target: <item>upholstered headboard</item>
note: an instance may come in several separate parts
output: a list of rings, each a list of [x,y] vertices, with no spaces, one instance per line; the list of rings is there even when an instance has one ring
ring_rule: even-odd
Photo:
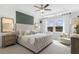
[[[21,30],[23,31],[28,30],[33,30],[34,29],[34,25],[22,24],[18,24],[17,22],[16,27],[16,31]]]

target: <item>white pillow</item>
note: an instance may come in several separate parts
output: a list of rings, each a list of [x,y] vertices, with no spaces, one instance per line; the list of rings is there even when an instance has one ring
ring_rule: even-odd
[[[24,35],[25,33],[25,31],[19,30],[18,33],[19,38],[20,37]]]
[[[31,31],[30,30],[26,30],[24,35],[30,35],[31,33]]]

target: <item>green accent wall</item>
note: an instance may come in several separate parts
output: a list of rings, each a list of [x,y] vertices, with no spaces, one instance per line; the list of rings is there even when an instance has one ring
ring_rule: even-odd
[[[34,17],[21,12],[17,11],[16,12],[16,23],[24,24],[28,24],[33,25],[34,21]]]

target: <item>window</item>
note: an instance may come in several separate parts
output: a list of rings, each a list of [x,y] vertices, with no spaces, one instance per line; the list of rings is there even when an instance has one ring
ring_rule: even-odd
[[[56,26],[55,28],[57,32],[62,32],[63,31],[63,27],[61,26]]]
[[[52,31],[54,31],[53,28],[55,27],[53,27],[55,23],[56,22],[52,19],[49,19],[47,22],[48,31],[54,32]]]
[[[56,20],[55,31],[60,32],[64,31],[63,30],[63,18],[59,18]]]
[[[48,31],[53,32],[53,27],[48,27]]]
[[[52,19],[48,19],[47,22],[47,27],[48,31],[54,32],[52,31],[61,32],[63,31],[63,23],[64,21],[62,17],[60,18]]]
[[[54,26],[55,22],[55,20],[51,19],[47,21],[47,26],[50,27]]]

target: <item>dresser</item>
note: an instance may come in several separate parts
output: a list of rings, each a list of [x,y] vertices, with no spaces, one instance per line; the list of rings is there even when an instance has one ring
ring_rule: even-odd
[[[74,54],[79,54],[79,34],[74,34],[76,35],[72,35],[71,38],[71,53]]]
[[[15,33],[2,33],[2,35],[0,37],[1,38],[0,41],[1,41],[0,44],[1,47],[6,47],[10,45],[16,44],[16,40],[17,38]]]

